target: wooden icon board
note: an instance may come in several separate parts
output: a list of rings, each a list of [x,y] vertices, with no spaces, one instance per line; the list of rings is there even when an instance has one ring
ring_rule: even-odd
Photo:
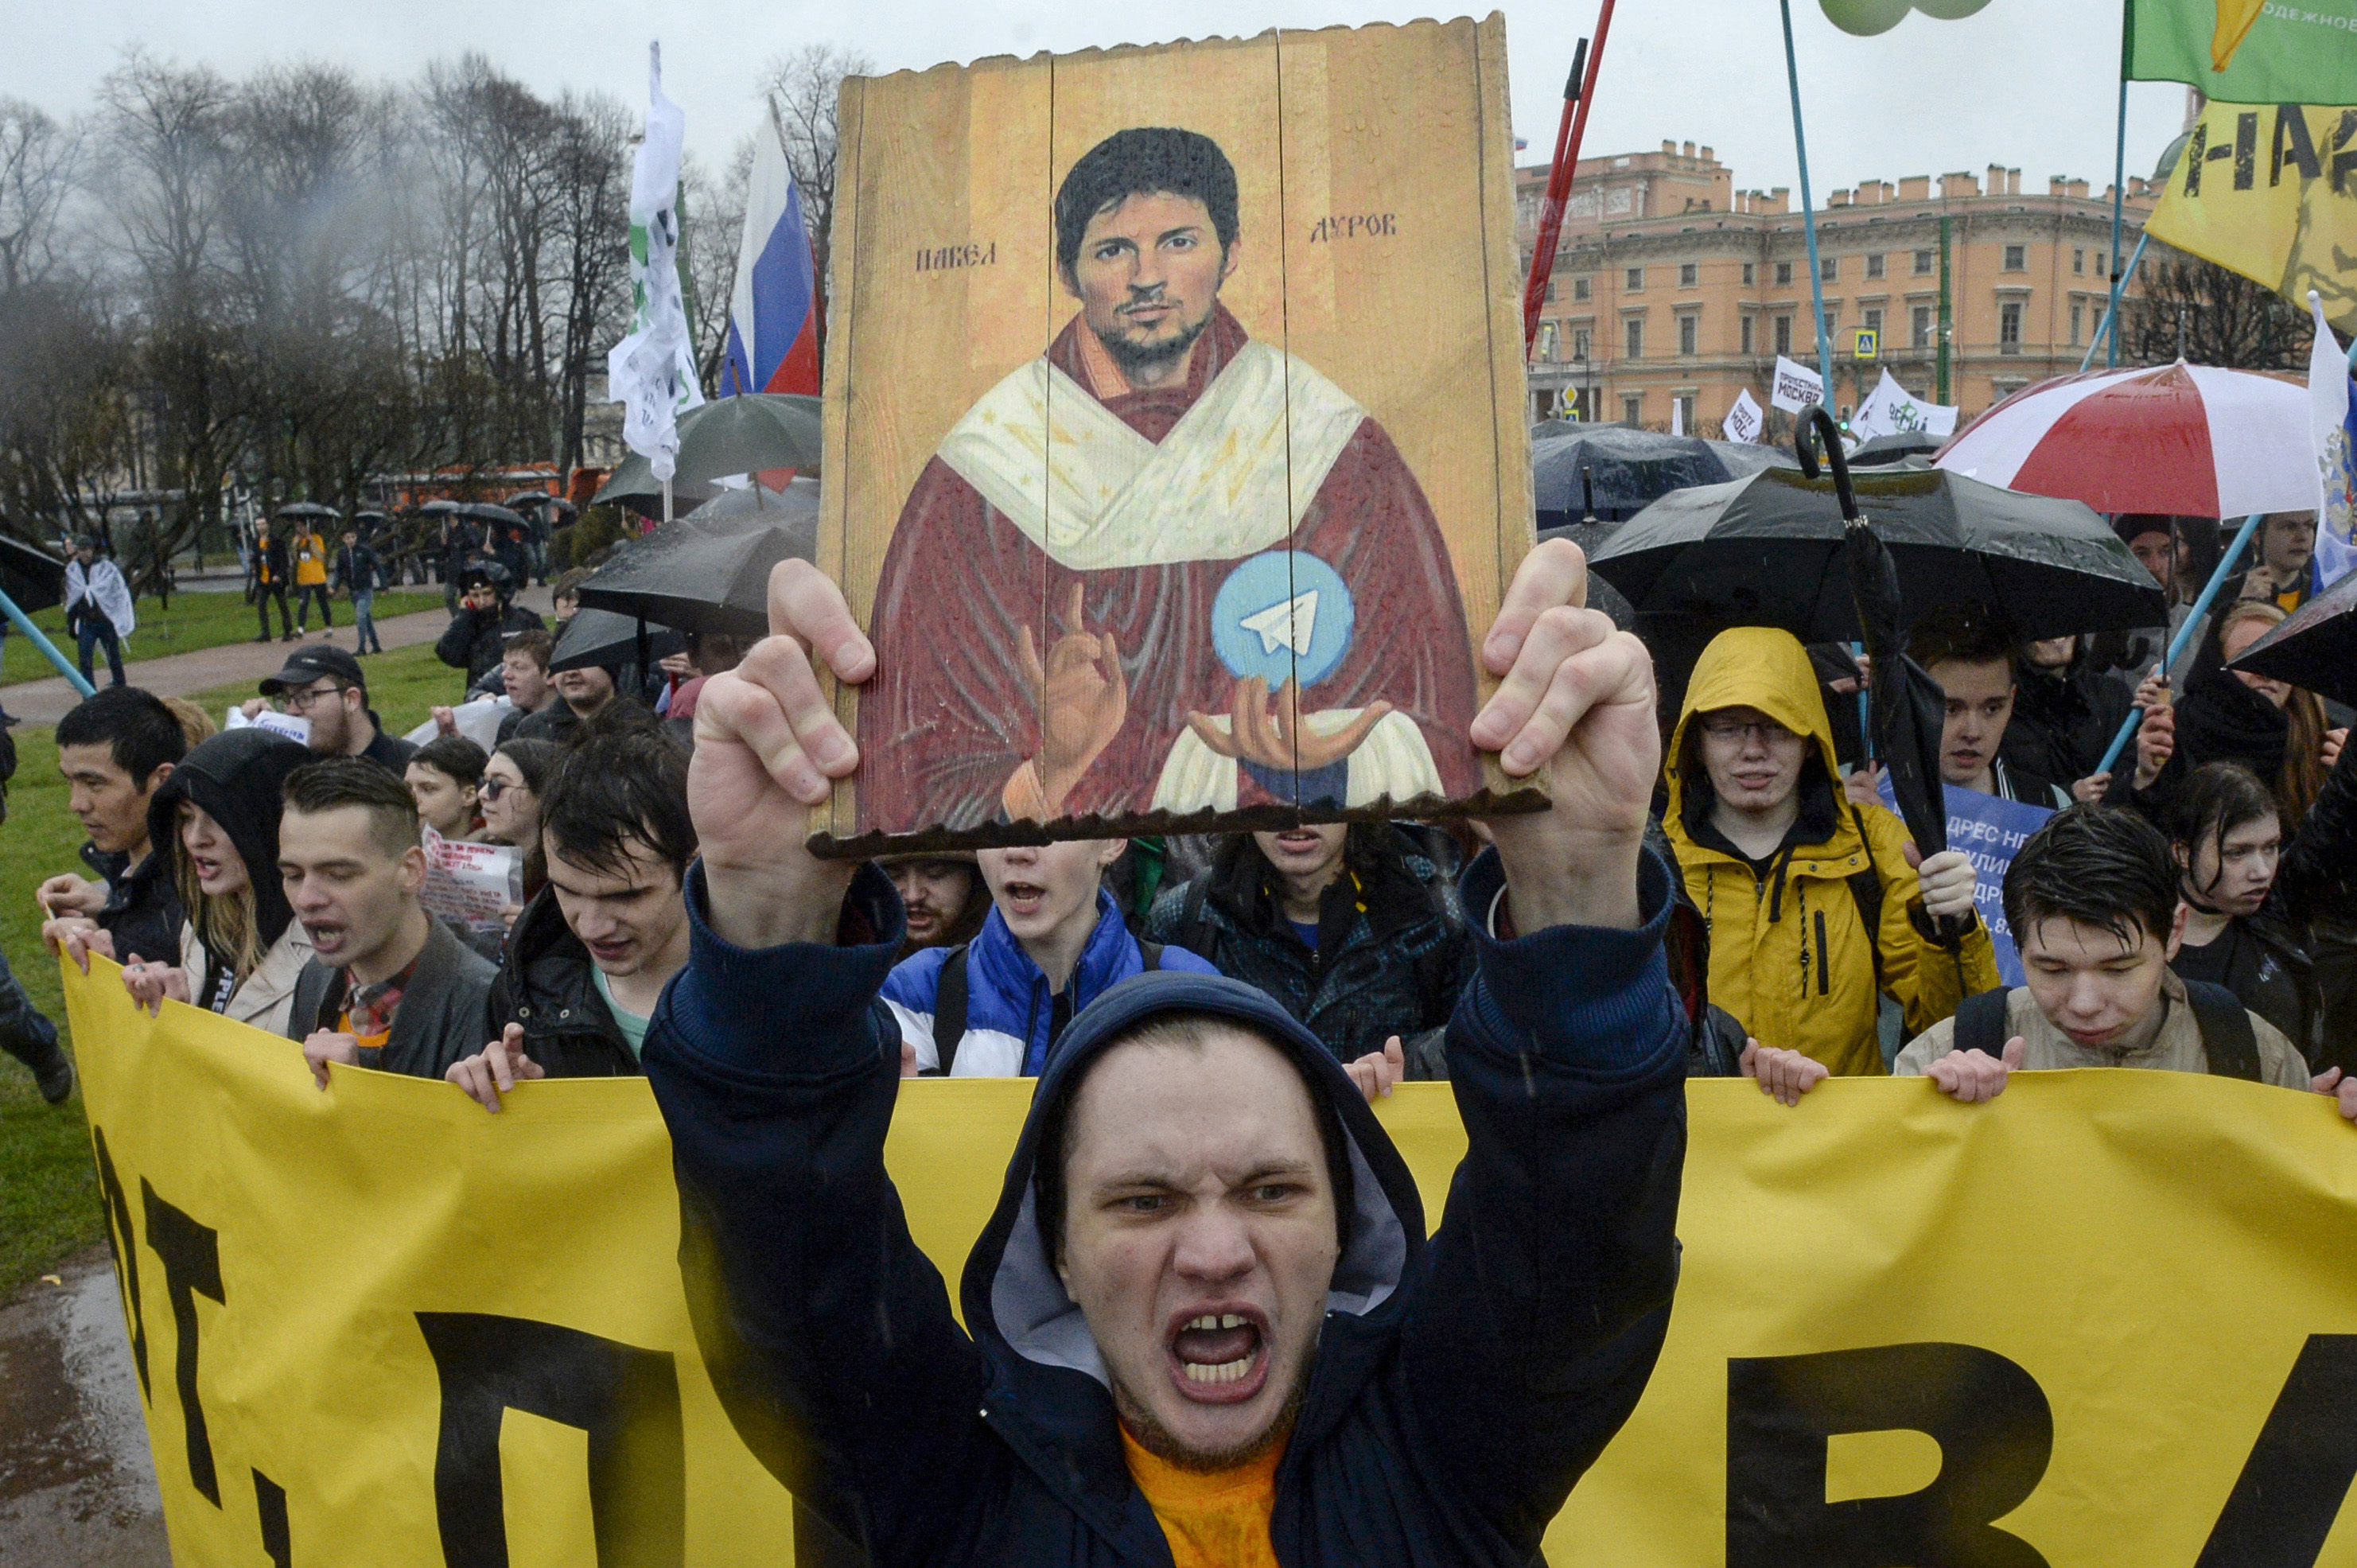
[[[1474,654],[1533,533],[1502,18],[1491,16],[1010,59],[844,83],[819,557],[877,645],[877,676],[836,699],[863,751],[860,768],[813,821],[813,847],[837,854],[1535,808],[1541,786],[1510,781],[1466,736],[1492,685]]]

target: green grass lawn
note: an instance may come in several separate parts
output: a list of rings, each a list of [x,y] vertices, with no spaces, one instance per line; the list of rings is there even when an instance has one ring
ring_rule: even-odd
[[[174,594],[167,610],[151,597],[135,602],[136,628],[123,648],[125,663],[253,639],[258,629],[257,612],[239,592],[196,592]],[[0,685],[52,676],[57,671],[32,643],[11,627],[0,669]],[[379,592],[371,613],[379,619],[444,606],[440,591]],[[70,660],[77,655],[60,608],[51,608],[31,618]],[[333,601],[339,626],[350,625],[350,604],[339,596]],[[102,681],[105,675],[103,649],[93,649],[93,669]],[[279,625],[273,608],[273,628]]]
[[[29,1073],[11,1058],[0,1058],[0,1301],[66,1256],[102,1240],[85,1125],[78,1096],[59,1108],[41,1102]],[[0,950],[36,1004],[64,1030],[65,1017],[57,962],[42,950],[38,938],[41,917],[31,894],[39,882],[59,871],[83,871],[77,854],[84,836],[70,813],[48,727],[26,725],[15,730],[20,766],[9,789],[7,822],[0,827]],[[421,645],[367,659],[371,701],[386,729],[397,735],[424,722],[432,704],[456,701],[462,675],[436,661],[430,647]],[[252,694],[251,683],[236,683],[191,695],[216,721],[228,707]],[[391,598],[414,598],[438,607],[438,595],[379,596],[381,607]],[[221,599],[244,611],[234,595],[187,596]],[[24,639],[10,640],[11,669]]]

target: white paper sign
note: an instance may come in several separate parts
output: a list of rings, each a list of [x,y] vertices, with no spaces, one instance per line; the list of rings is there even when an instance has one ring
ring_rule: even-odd
[[[460,704],[451,710],[458,733],[489,752],[496,748],[498,727],[511,708],[510,700],[504,695],[477,699]],[[411,744],[421,746],[437,737],[440,732],[435,720],[430,717],[403,737]]]
[[[1770,398],[1772,407],[1797,413],[1812,403],[1823,404],[1824,396],[1824,381],[1815,372],[1781,355],[1776,359]]]
[[[1914,432],[1943,438],[1953,434],[1959,409],[1918,401],[1900,384],[1886,367],[1874,392],[1859,407],[1852,422],[1852,431],[1863,440],[1884,435]]]
[[[1764,426],[1764,413],[1747,390],[1739,390],[1736,401],[1722,424],[1726,438],[1733,443],[1754,444],[1759,440]]]
[[[427,875],[420,895],[420,903],[433,915],[456,918],[476,928],[502,926],[502,908],[522,902],[521,852],[514,847],[444,839],[435,829],[422,830]]]
[[[240,707],[233,706],[226,713],[224,728],[231,730],[246,727],[257,727],[285,736],[299,743],[307,744],[310,724],[308,718],[265,709],[249,720]]]

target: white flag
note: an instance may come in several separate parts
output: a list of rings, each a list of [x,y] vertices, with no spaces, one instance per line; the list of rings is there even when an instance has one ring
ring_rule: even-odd
[[[1852,431],[1862,440],[1890,434],[1918,432],[1943,438],[1953,434],[1958,409],[1918,401],[1900,384],[1886,367],[1873,393],[1859,406],[1852,421]]]
[[[1759,440],[1764,425],[1763,413],[1747,389],[1738,391],[1736,401],[1724,420],[1723,426],[1727,440],[1751,445]]]
[[[1781,355],[1776,360],[1770,396],[1771,407],[1797,413],[1812,403],[1823,404],[1825,386],[1819,374]]]
[[[2357,411],[2353,411],[2351,367],[2325,317],[2318,291],[2308,294],[2316,324],[2309,377],[2312,436],[2318,456],[2321,490],[2313,569],[2318,587],[2329,586],[2357,567],[2357,542],[2352,542],[2352,523],[2357,523]]]
[[[635,307],[631,332],[608,353],[608,387],[612,400],[625,403],[624,440],[634,452],[649,458],[655,478],[667,481],[673,476],[678,447],[676,415],[703,403],[677,267],[679,234],[676,203],[683,129],[683,113],[662,92],[659,43],[651,47],[650,97],[645,135],[636,156],[630,208],[631,266]]]

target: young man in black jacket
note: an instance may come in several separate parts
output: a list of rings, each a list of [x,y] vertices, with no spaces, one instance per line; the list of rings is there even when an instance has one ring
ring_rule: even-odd
[[[658,996],[687,960],[688,938],[682,886],[698,843],[687,804],[686,759],[680,746],[656,731],[635,730],[591,736],[567,755],[542,793],[539,821],[549,884],[519,915],[490,995],[482,1049],[450,1067],[446,1076],[492,1112],[517,1078],[639,1075],[641,1047]]]
[[[186,736],[170,709],[151,693],[127,686],[103,690],[60,718],[55,732],[59,768],[69,785],[69,805],[89,836],[81,857],[99,876],[95,881],[63,873],[42,883],[36,895],[50,922],[86,918],[112,935],[117,953],[177,954],[185,916],[165,857],[151,854],[148,818],[152,794],[167,779],[188,749]]]
[[[275,598],[284,641],[297,640],[286,596],[292,579],[288,548],[284,539],[274,537],[268,519],[256,519],[252,547],[253,598],[260,617],[260,635],[253,640],[265,643],[271,640],[269,605]]]
[[[804,650],[856,684],[877,664],[834,585],[800,561],[772,575],[772,637],[703,693],[689,787],[703,853],[686,888],[693,950],[650,1030],[647,1069],[673,1136],[683,1202],[683,1270],[718,1391],[744,1439],[801,1500],[882,1568],[903,1563],[1162,1564],[1231,1526],[1229,1558],[1307,1568],[1380,1563],[1530,1563],[1548,1521],[1633,1407],[1660,1349],[1674,1286],[1686,1028],[1661,953],[1672,872],[1641,844],[1660,752],[1650,659],[1583,601],[1586,566],[1575,546],[1550,541],[1523,562],[1481,655],[1501,685],[1469,733],[1516,777],[1545,770],[1553,808],[1491,822],[1496,846],[1465,874],[1479,965],[1449,1028],[1448,1063],[1469,1143],[1443,1229],[1427,1242],[1415,1186],[1360,1092],[1323,1045],[1260,992],[1218,975],[1147,974],[1115,986],[1077,1017],[1043,1074],[997,1209],[966,1266],[963,1328],[907,1227],[882,1155],[899,1081],[898,1034],[876,1000],[902,934],[898,902],[881,872],[807,854],[807,814],[858,761]]]
[[[473,564],[465,568],[459,579],[464,596],[436,648],[436,656],[442,663],[466,671],[468,692],[500,668],[508,636],[530,629],[546,629],[538,613],[511,603],[513,585],[505,567],[495,564]]]

